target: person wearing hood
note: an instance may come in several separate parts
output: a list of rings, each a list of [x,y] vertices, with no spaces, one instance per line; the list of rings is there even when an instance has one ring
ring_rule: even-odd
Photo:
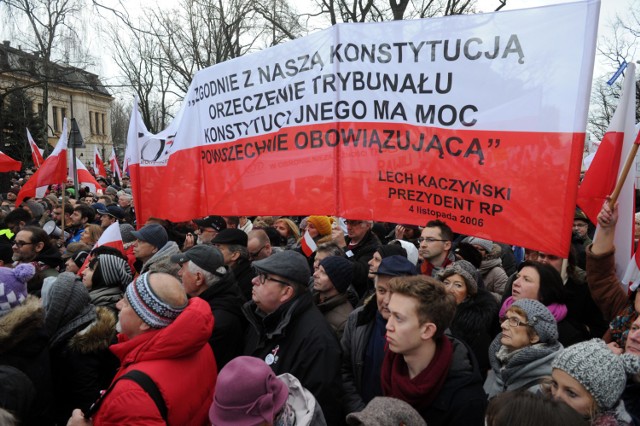
[[[133,276],[126,260],[112,254],[103,254],[105,253],[94,256],[82,273],[82,284],[87,288],[92,305],[109,308],[113,313],[117,314],[116,304],[123,296],[123,292],[127,285],[133,280]]]
[[[62,426],[69,418],[74,408],[79,407],[85,412],[97,398],[102,390],[107,388],[118,368],[118,360],[108,349],[116,334],[116,315],[109,309],[92,305],[88,291],[73,273],[62,273],[54,280],[45,282],[42,294],[42,304],[45,311],[45,327],[49,336],[49,346],[53,376],[54,416],[56,423]]]
[[[4,291],[0,295],[0,407],[11,411],[18,419],[23,426],[52,426],[51,413],[53,399],[51,373],[49,358],[48,336],[45,330],[44,311],[38,298],[27,294],[27,282],[37,273],[31,263],[17,265],[14,269],[0,267],[0,285]]]
[[[204,300],[209,304],[215,320],[215,327],[209,341],[215,357],[217,367],[219,372],[229,361],[242,354],[243,342],[238,337],[244,334],[246,322],[241,310],[244,301],[233,274],[225,264],[223,256],[218,248],[208,245],[197,245],[183,253],[173,255],[170,259],[180,265],[179,275],[186,293],[190,297],[198,297]]]
[[[492,331],[494,322],[499,310],[499,305],[492,294],[483,288],[479,288],[476,280],[477,270],[472,264],[464,260],[457,260],[438,274],[438,279],[443,282],[448,292],[452,294],[456,301],[456,311],[450,327],[452,334],[466,343],[472,350],[478,361],[482,376],[486,378],[486,372],[490,369],[488,354],[489,346],[492,340]]]
[[[298,379],[293,375],[286,373],[276,376],[265,362],[254,357],[240,356],[231,361],[220,373],[217,386],[223,390],[215,394],[209,413],[211,424],[217,426],[249,426],[254,425],[266,426],[285,425],[308,426],[323,426],[327,424],[319,405],[310,391],[304,388]]]
[[[551,363],[562,350],[562,346],[558,341],[558,330],[555,318],[546,306],[536,300],[530,299],[520,299],[511,305],[501,318],[501,323],[502,332],[497,335],[489,347],[489,358],[491,369],[483,386],[490,400],[502,392],[522,389],[536,392],[541,389],[541,385],[546,378],[551,375]]]
[[[169,241],[167,232],[162,225],[156,223],[152,223],[146,225],[137,231],[130,232],[136,239],[134,246],[134,254],[137,260],[142,262],[140,274],[147,272],[165,272],[175,276],[179,279],[178,274],[179,266],[170,260],[170,256],[180,253],[178,245],[173,241]]]
[[[496,244],[492,241],[476,237],[467,237],[461,241],[470,244],[480,252],[482,256],[482,261],[479,270],[481,274],[484,285],[487,290],[494,294],[497,300],[501,301],[506,286],[508,282],[508,277],[502,266],[502,258],[501,260],[502,249],[500,245]]]

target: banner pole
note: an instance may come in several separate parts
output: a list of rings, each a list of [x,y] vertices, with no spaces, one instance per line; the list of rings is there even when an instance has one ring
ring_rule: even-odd
[[[616,186],[609,202],[609,205],[612,209],[619,196],[625,181],[632,166],[635,160],[639,145],[638,144],[640,141],[640,132],[637,136],[633,146],[632,147],[626,160],[624,167],[618,180]]]

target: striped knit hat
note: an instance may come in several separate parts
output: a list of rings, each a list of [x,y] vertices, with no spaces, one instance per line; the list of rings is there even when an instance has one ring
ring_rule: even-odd
[[[164,302],[155,294],[150,285],[149,280],[149,271],[141,275],[127,287],[125,297],[138,316],[148,325],[153,328],[158,329],[164,328],[171,324],[186,307],[188,302],[181,306],[174,307]]]
[[[119,287],[124,290],[134,279],[127,261],[119,257],[109,254],[100,254],[97,258],[97,265],[94,273],[100,276],[98,277],[94,275],[93,279],[94,283],[94,289],[104,286],[105,287]],[[102,285],[96,286],[95,284],[99,283]]]

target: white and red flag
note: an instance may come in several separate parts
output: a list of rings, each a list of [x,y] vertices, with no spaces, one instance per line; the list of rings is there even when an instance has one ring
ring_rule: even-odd
[[[30,146],[32,157],[33,162],[36,169],[40,167],[44,161],[43,156],[44,151],[38,147],[33,139],[28,128],[26,130],[27,134],[28,142]]]
[[[115,151],[115,150],[112,146],[112,150],[110,155],[109,158],[110,169],[114,177],[118,177],[117,178],[120,182],[122,178],[121,170],[118,163],[117,158]]]
[[[108,227],[103,233],[99,239],[94,246],[92,250],[96,248],[101,246],[105,246],[112,247],[117,249],[126,257],[124,246],[122,239],[119,222],[115,222]],[[80,276],[91,260],[92,256],[88,256],[83,264],[79,270],[77,274]]]
[[[630,63],[627,68],[621,96],[618,105],[607,130],[578,190],[577,204],[594,224],[597,224],[597,216],[607,197],[611,195],[633,145],[639,143],[638,132],[635,122],[636,89],[635,82],[635,64]],[[634,216],[635,208],[635,165],[630,169],[618,198],[618,220],[614,240],[617,275],[625,285],[629,283],[622,280],[626,271],[633,253]]]
[[[15,204],[17,207],[21,204],[25,197],[34,197],[41,198],[45,196],[49,185],[66,183],[67,177],[67,150],[68,136],[67,121],[65,117],[63,124],[63,129],[59,140],[54,150],[41,165],[40,167],[23,186],[18,194]]]
[[[76,158],[76,162],[78,179],[78,186],[82,188],[83,187],[89,187],[91,193],[95,195],[97,190],[102,188],[93,175],[89,171],[86,167],[82,162],[82,161]],[[73,181],[73,169],[71,165],[69,168],[69,178]]]
[[[106,178],[107,176],[105,167],[102,159],[99,153],[98,146],[94,147],[94,170],[95,176],[101,176]]]
[[[0,151],[0,172],[19,171],[21,170],[22,164],[20,161],[15,160],[6,154]]]
[[[304,234],[302,239],[301,242],[301,248],[304,254],[308,257],[310,257],[317,249],[317,245],[316,243],[310,235],[308,229]]]

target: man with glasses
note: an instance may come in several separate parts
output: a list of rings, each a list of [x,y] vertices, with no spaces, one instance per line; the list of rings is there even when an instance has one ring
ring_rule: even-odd
[[[433,220],[428,222],[422,231],[421,236],[418,240],[419,244],[419,255],[423,260],[420,266],[420,272],[426,276],[436,277],[438,273],[448,265],[456,260],[451,251],[452,245],[453,233],[450,227],[445,223],[439,220]]]
[[[585,269],[586,265],[586,248],[592,243],[592,239],[588,236],[589,226],[590,223],[585,213],[578,209],[576,209],[572,230],[572,245],[576,252],[577,264],[581,269]]]
[[[261,229],[256,229],[248,232],[248,239],[247,248],[249,252],[249,257],[251,261],[261,260],[266,258],[272,255],[274,249],[270,243],[269,237],[265,231]]]
[[[195,239],[193,234],[187,234],[183,245],[183,249],[186,250],[197,244],[211,244],[211,241],[216,237],[218,233],[227,228],[227,225],[223,217],[211,215],[212,216],[207,216],[201,219],[194,219],[193,222],[199,227],[195,232]]]
[[[36,269],[36,274],[28,283],[28,289],[29,293],[39,295],[44,278],[49,277],[56,277],[58,274],[58,269],[64,264],[59,251],[52,243],[46,232],[41,228],[34,226],[26,226],[19,231],[15,237],[12,248],[13,254],[14,266],[21,263],[30,263],[34,265]]]
[[[252,299],[243,306],[243,312],[249,323],[245,339],[244,354],[263,359],[272,369],[276,375],[290,373],[299,379],[303,386],[313,393],[322,408],[328,424],[343,424],[343,418],[339,404],[340,362],[341,351],[337,340],[330,327],[314,303],[308,284],[311,275],[306,257],[298,252],[287,250],[273,255],[263,260],[254,261],[252,265],[258,275],[253,280]]]

